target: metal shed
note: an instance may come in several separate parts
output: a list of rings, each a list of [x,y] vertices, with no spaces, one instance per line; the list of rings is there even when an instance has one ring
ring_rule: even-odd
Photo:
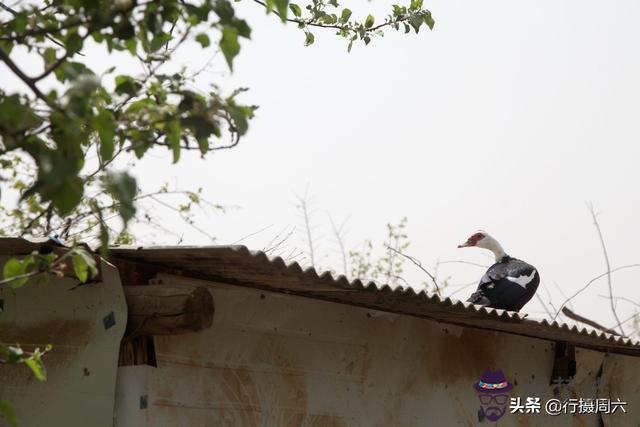
[[[0,288],[5,307],[0,324],[15,331],[1,339],[29,344],[53,344],[67,355],[49,366],[50,381],[39,385],[1,367],[0,398],[14,401],[24,421],[55,420],[64,413],[67,425],[166,426],[462,426],[492,424],[479,421],[479,400],[473,387],[486,369],[501,369],[513,388],[509,394],[513,398],[567,401],[573,399],[620,399],[627,404],[613,414],[604,412],[579,414],[505,413],[497,425],[538,426],[640,426],[640,344],[591,329],[573,327],[500,310],[488,309],[433,295],[321,274],[239,246],[210,247],[111,248],[109,262],[102,263],[101,282],[79,287],[72,278],[63,278],[43,289],[29,284],[15,292]],[[133,320],[140,308],[130,303],[131,288],[154,290],[205,288],[216,306],[212,323],[186,320],[182,312],[176,314],[182,324],[155,332],[148,326],[167,312],[146,323]],[[89,309],[93,326],[79,340],[76,333],[60,334],[82,320],[80,307],[90,293],[93,302]],[[37,250],[41,244],[11,239],[1,239],[0,254],[19,254]],[[22,325],[28,322],[47,325],[46,332],[36,336]],[[50,392],[61,389],[75,389],[50,401]],[[33,395],[40,395],[36,411],[26,409]],[[60,300],[54,314],[41,307]],[[115,324],[106,329],[105,319],[112,312]],[[86,351],[100,346],[99,356]],[[188,310],[208,309],[203,303]],[[86,385],[98,371],[92,388]],[[75,397],[88,403],[80,408]],[[204,299],[187,291],[193,300]]]

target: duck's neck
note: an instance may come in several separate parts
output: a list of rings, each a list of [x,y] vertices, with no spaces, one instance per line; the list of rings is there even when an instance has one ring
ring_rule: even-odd
[[[499,242],[492,237],[488,236],[484,239],[487,242],[483,242],[485,248],[493,252],[496,262],[499,262],[507,255],[502,247]]]

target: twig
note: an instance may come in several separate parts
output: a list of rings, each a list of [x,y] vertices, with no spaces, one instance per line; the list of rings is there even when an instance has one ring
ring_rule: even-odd
[[[606,274],[607,278],[608,287],[610,298],[610,307],[614,317],[617,322],[622,335],[624,336],[624,331],[620,323],[620,320],[616,311],[614,297],[612,288],[611,273],[611,269],[609,260],[608,253],[602,233],[596,214],[594,210],[593,205],[589,204],[589,209],[595,226],[597,231],[602,248],[607,270]]]
[[[423,271],[431,280],[434,285],[436,290],[436,294],[441,295],[440,289],[434,276],[427,270],[422,265],[421,261],[413,257],[403,253],[392,247],[385,245],[388,249],[404,257],[409,260],[415,265]]]
[[[636,312],[633,315],[627,318],[621,322],[621,324],[625,324],[640,315],[640,313]]]
[[[599,275],[590,280],[585,286],[576,292],[562,303],[555,315],[553,319],[555,320],[562,309],[562,308],[574,298],[588,288],[592,284],[597,280],[607,275],[608,274],[616,272],[624,269],[635,268],[640,267],[640,264],[629,264],[631,265],[626,265],[614,268],[609,271]]]
[[[308,187],[303,197],[296,196],[298,200],[299,204],[303,217],[306,233],[310,262],[312,267],[316,266],[315,265],[315,261],[313,241],[311,230],[310,219],[307,200]]]
[[[553,315],[546,306],[546,305],[538,293],[535,293],[535,295],[538,300],[543,307],[550,319]]]
[[[29,77],[14,63],[6,52],[0,47],[0,58],[14,74],[20,78],[31,90],[36,96],[43,101],[49,106],[54,109],[59,109],[59,107],[51,103],[35,84],[33,80]]]
[[[346,252],[342,234],[342,231],[346,223],[346,219],[339,228],[337,228],[330,214],[329,217],[333,232],[339,247],[342,258],[343,268],[343,274],[346,276],[348,272],[348,268]]]
[[[44,273],[51,270],[63,262],[66,259],[72,255],[73,251],[74,250],[70,249],[55,260],[49,267],[49,269],[40,269],[30,272],[18,275],[13,276],[9,278],[0,280],[0,285],[4,285],[17,280],[34,277]]]
[[[640,304],[628,298],[624,297],[616,297],[613,299],[617,300],[620,300],[625,301],[634,305],[638,307],[640,307]],[[610,298],[609,296],[605,295],[600,295],[599,293],[598,297],[605,298]]]
[[[18,12],[10,7],[6,5],[2,2],[0,2],[0,7],[15,16],[19,13]],[[66,48],[65,45],[53,37],[47,34],[45,36],[48,40],[57,45],[61,47]],[[40,10],[40,12],[45,10],[48,6],[46,6],[46,7]],[[84,56],[82,53],[78,52],[79,56]]]
[[[451,297],[456,294],[474,285],[477,285],[478,281],[477,280],[473,280],[475,281],[465,284],[461,285],[461,287],[455,291],[448,295],[448,297]]]
[[[437,264],[443,264],[454,263],[470,265],[485,268],[487,268],[491,266],[472,262],[471,262],[460,260],[448,260],[446,261],[438,261]]]
[[[231,243],[231,245],[235,245],[248,238],[258,234],[272,227],[274,225],[272,224],[271,224],[257,231],[251,233],[242,237]]]

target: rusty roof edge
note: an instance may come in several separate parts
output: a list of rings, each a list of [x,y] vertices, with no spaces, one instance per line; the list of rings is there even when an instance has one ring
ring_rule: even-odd
[[[272,258],[262,251],[253,251],[242,245],[217,245],[213,246],[185,246],[131,247],[113,247],[112,252],[116,255],[124,255],[139,251],[150,252],[170,252],[196,251],[205,254],[209,251],[229,251],[242,256],[249,256],[266,266],[277,268],[287,273],[331,284],[340,288],[367,291],[390,292],[394,294],[423,298],[432,303],[463,312],[477,314],[509,321],[561,330],[586,337],[595,338],[618,348],[625,347],[631,347],[640,349],[640,342],[629,338],[617,336],[588,327],[580,327],[544,318],[540,319],[530,317],[526,314],[476,305],[447,297],[442,297],[434,293],[407,287],[382,284],[372,281],[363,281],[359,279],[350,280],[342,274],[335,277],[330,271],[319,272],[313,267],[304,268],[297,262],[288,263],[280,256]],[[446,323],[456,323],[443,320],[433,319]]]
[[[447,297],[443,298],[437,294],[409,287],[395,286],[357,279],[350,281],[343,275],[334,276],[328,271],[319,273],[314,267],[303,268],[298,262],[287,263],[282,257],[269,258],[267,254],[261,251],[252,251],[243,245],[214,245],[212,246],[156,246],[152,247],[136,246],[115,246],[110,248],[114,257],[135,260],[135,253],[175,253],[193,251],[203,255],[211,251],[217,254],[221,251],[249,257],[265,266],[279,269],[284,273],[329,284],[343,290],[385,292],[400,296],[416,297],[455,312],[477,314],[509,323],[546,327],[597,340],[615,349],[628,349],[640,354],[640,341],[614,335],[588,327],[580,327],[545,318],[539,319],[530,317],[525,314],[480,306]],[[1,237],[0,242],[0,254],[26,254],[38,249],[43,245],[49,244],[49,239],[26,239],[18,237]],[[434,315],[426,313],[422,316],[442,323],[463,324],[464,326],[475,327],[467,322],[462,323],[449,319],[443,320]],[[479,329],[499,330],[503,332],[546,339],[537,335],[532,335],[480,325]],[[137,261],[158,266],[146,260]],[[584,345],[582,346],[597,348],[597,345]],[[401,311],[393,311],[398,313],[412,315]],[[320,298],[311,294],[305,296]],[[379,307],[368,307],[375,309],[384,309]],[[346,302],[337,300],[335,302]]]

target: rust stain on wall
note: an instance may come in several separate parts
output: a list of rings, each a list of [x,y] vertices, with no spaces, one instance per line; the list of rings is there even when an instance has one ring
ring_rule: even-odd
[[[62,318],[48,318],[46,324],[20,325],[13,325],[9,328],[3,329],[2,340],[8,343],[15,342],[19,342],[23,345],[36,345],[43,346],[48,344],[83,345],[88,342],[88,335],[93,323],[90,320],[82,318],[78,319]]]
[[[481,331],[464,328],[460,335],[456,336],[450,332],[439,333],[439,331],[431,330],[431,335],[425,338],[425,346],[433,346],[435,351],[429,351],[430,361],[424,364],[426,377],[435,382],[446,383],[454,383],[458,381],[468,381],[475,378],[487,368],[497,369],[496,360],[498,354],[496,349],[500,348],[505,335],[487,331]]]

